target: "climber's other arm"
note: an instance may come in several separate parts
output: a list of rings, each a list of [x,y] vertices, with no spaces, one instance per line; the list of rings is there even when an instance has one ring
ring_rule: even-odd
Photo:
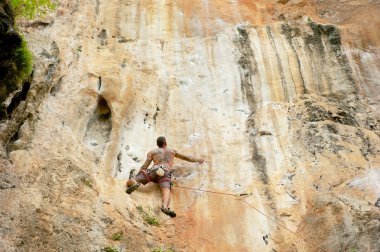
[[[175,157],[176,157],[183,160],[190,162],[197,162],[201,164],[204,162],[204,159],[196,158],[189,156],[181,154],[176,151],[175,152]]]

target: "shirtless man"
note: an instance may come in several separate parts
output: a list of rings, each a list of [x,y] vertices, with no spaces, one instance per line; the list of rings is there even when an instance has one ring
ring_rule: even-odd
[[[174,159],[176,157],[189,162],[197,162],[201,164],[205,161],[199,158],[195,158],[190,156],[183,155],[172,149],[168,149],[165,137],[157,137],[157,144],[158,148],[149,152],[147,155],[147,158],[145,162],[142,166],[138,174],[134,178],[130,178],[127,182],[127,188],[126,192],[130,194],[135,190],[142,184],[144,185],[150,182],[159,183],[162,193],[162,204],[161,211],[171,217],[176,217],[176,213],[169,208],[170,201],[171,181],[171,171]],[[154,164],[149,170],[148,168],[153,160]]]

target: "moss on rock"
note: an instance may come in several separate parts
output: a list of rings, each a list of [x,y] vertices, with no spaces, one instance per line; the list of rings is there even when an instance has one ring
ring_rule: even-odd
[[[8,95],[14,91],[21,88],[22,84],[30,75],[32,71],[32,55],[25,40],[16,30],[14,24],[14,13],[11,6],[8,1],[3,1],[0,5],[0,104],[4,102]],[[3,118],[6,114],[4,110],[4,105],[1,105],[0,118]]]
[[[11,4],[14,10],[17,15],[20,15],[29,19],[33,19],[37,16],[42,16],[51,10],[54,10],[56,6],[51,0],[10,0],[10,4]]]

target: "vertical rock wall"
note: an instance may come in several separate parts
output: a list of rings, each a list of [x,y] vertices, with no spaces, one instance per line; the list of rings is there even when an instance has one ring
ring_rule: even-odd
[[[344,1],[331,5],[322,1],[317,5],[304,1],[212,1],[98,1],[61,2],[56,12],[42,21],[22,24],[37,60],[35,77],[23,107],[19,107],[10,120],[2,122],[1,138],[2,142],[1,200],[7,204],[1,211],[1,248],[7,250],[97,251],[109,244],[122,247],[126,251],[148,251],[160,247],[183,251],[376,251],[380,248],[377,236],[379,229],[379,171],[378,76],[379,71],[378,42],[373,35],[358,39],[350,31],[364,26],[359,22],[354,26],[342,17],[339,7],[352,12],[351,4]],[[244,198],[216,195],[174,188],[172,206],[178,213],[178,218],[170,219],[159,212],[160,193],[156,185],[148,185],[128,197],[124,192],[124,182],[132,168],[140,168],[158,135],[165,135],[170,146],[178,151],[205,158],[207,162],[203,166],[179,161],[175,166],[176,185],[239,194],[252,193]],[[158,216],[161,225],[157,228],[147,225],[138,212],[138,205]],[[110,240],[112,233],[122,230],[125,234],[121,243]],[[363,8],[379,8],[376,4],[362,3]]]

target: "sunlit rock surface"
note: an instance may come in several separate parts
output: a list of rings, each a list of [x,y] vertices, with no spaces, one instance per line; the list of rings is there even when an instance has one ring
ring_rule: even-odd
[[[34,79],[25,101],[20,102],[11,119],[2,122],[0,136],[2,142],[0,184],[1,210],[0,251],[99,251],[106,246],[115,246],[127,251],[150,251],[156,248],[169,248],[179,251],[378,251],[380,247],[378,236],[380,229],[379,88],[380,72],[379,43],[380,7],[377,1],[237,1],[165,1],[131,0],[89,1],[61,1],[56,12],[38,22],[19,22],[35,56]],[[138,169],[144,161],[147,151],[155,147],[155,138],[160,135],[167,136],[169,146],[181,152],[205,158],[207,162],[201,165],[177,161],[174,169],[175,185],[235,194],[249,194],[243,197],[210,194],[174,188],[172,206],[177,212],[177,218],[172,219],[160,213],[160,192],[155,185],[148,185],[129,196],[124,193],[124,183],[132,168]],[[139,213],[138,205],[156,215],[161,224],[157,227],[147,225]],[[123,240],[112,242],[111,235],[123,230]]]

